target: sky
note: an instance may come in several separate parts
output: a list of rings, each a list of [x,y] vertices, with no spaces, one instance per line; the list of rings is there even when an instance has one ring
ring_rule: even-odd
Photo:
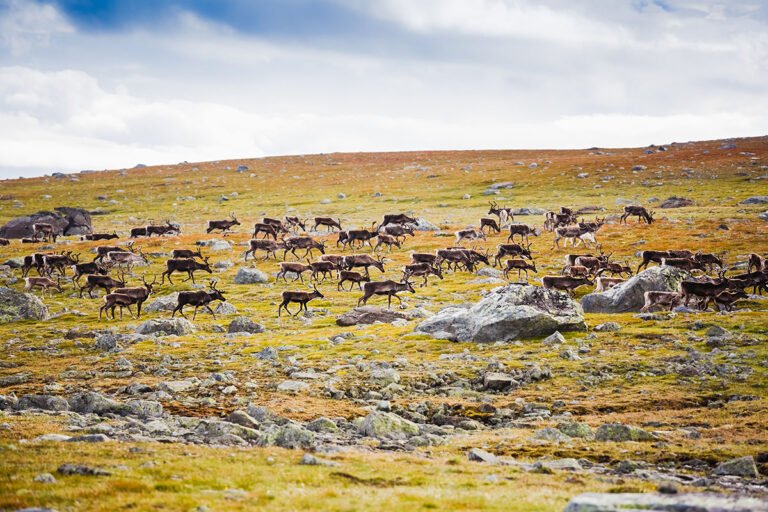
[[[768,0],[151,0],[0,0],[0,179],[88,170],[277,155],[368,151],[620,147],[768,134]]]

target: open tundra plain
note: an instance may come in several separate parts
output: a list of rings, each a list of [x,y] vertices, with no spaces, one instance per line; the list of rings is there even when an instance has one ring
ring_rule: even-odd
[[[93,260],[97,245],[128,246],[147,258],[123,273],[128,287],[155,281],[138,320],[118,307],[115,319],[99,318],[105,290],[79,296],[68,267],[64,278],[51,277],[63,290],[31,290],[48,308],[35,319],[14,321],[7,301],[0,308],[0,438],[0,511],[40,506],[58,510],[423,510],[561,510],[582,493],[718,492],[756,498],[755,507],[768,496],[768,295],[750,286],[729,311],[666,307],[642,315],[636,302],[617,313],[581,312],[579,302],[594,286],[577,287],[572,303],[564,292],[533,290],[528,294],[569,317],[562,330],[535,319],[486,326],[482,323],[513,308],[525,289],[508,283],[493,258],[510,229],[460,243],[491,259],[467,269],[442,270],[442,277],[411,277],[412,290],[399,292],[387,317],[387,296],[374,295],[367,302],[381,321],[365,325],[343,316],[355,308],[364,292],[339,290],[335,274],[315,284],[319,293],[296,318],[278,310],[284,290],[314,292],[309,270],[299,281],[276,279],[284,253],[266,260],[262,250],[244,260],[255,225],[265,217],[309,219],[307,235],[325,243],[325,254],[383,256],[384,273],[371,266],[370,281],[399,280],[413,253],[432,253],[456,244],[455,232],[478,227],[493,203],[513,209],[514,222],[538,227],[541,235],[528,237],[537,272],[528,271],[528,282],[539,288],[542,277],[561,275],[567,254],[603,254],[637,272],[641,251],[675,249],[714,254],[722,260],[726,278],[747,272],[748,255],[768,253],[768,138],[666,144],[662,147],[555,151],[467,151],[310,155],[155,166],[0,182],[0,225],[20,216],[64,206],[90,210],[94,232],[119,234],[119,239],[92,242],[65,235],[53,243],[0,245],[0,285],[21,293],[23,257],[36,252],[73,251],[81,263]],[[337,234],[322,226],[313,232],[314,217],[330,217],[345,230],[378,228],[387,213],[420,218],[420,229],[391,250],[336,248]],[[589,209],[576,220],[605,222],[593,235],[600,247],[553,248],[555,233],[543,229],[546,212],[562,208]],[[169,322],[178,291],[208,290],[211,278],[227,300],[210,302],[216,319],[203,307],[185,306],[186,320]],[[183,271],[160,283],[173,249],[200,249],[211,269],[196,272],[194,286]],[[132,227],[178,223],[181,233],[128,239]],[[226,220],[233,213],[239,222],[229,234],[205,233],[209,220]],[[624,205],[641,205],[654,215],[650,225],[634,216],[620,224]],[[496,301],[486,307],[453,311],[454,322],[433,317],[446,307],[481,302]],[[643,275],[678,284],[685,271],[667,268]],[[548,333],[519,339],[514,333],[532,326]],[[705,270],[717,279],[718,264]]]

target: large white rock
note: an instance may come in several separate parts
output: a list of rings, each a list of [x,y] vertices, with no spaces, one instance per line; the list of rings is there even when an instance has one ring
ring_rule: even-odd
[[[582,297],[581,304],[585,313],[617,313],[638,311],[644,306],[644,292],[649,291],[677,291],[681,282],[688,276],[688,272],[672,267],[666,266],[662,267],[652,267],[645,270],[628,280],[602,293],[592,293]]]

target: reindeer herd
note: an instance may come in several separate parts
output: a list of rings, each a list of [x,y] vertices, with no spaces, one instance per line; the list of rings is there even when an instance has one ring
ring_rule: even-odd
[[[369,228],[345,229],[341,220],[328,217],[302,218],[287,216],[282,219],[264,217],[256,224],[243,257],[245,262],[263,252],[263,260],[281,258],[275,282],[305,282],[304,274],[312,284],[312,291],[284,290],[278,309],[278,317],[285,311],[294,317],[304,311],[311,300],[324,297],[317,286],[336,279],[337,291],[351,292],[355,287],[363,293],[357,305],[364,305],[374,296],[386,296],[389,308],[394,297],[403,305],[398,293],[414,293],[413,280],[419,280],[419,287],[428,286],[430,276],[442,280],[447,272],[474,272],[482,265],[498,267],[507,280],[516,272],[518,280],[538,273],[530,239],[549,231],[553,236],[551,251],[562,246],[582,247],[592,252],[566,254],[563,267],[558,274],[541,276],[542,287],[572,294],[580,286],[595,286],[595,292],[603,292],[623,282],[652,263],[680,268],[690,275],[676,292],[646,292],[644,312],[657,307],[673,308],[680,305],[731,311],[736,301],[747,297],[745,290],[751,287],[754,294],[768,291],[768,266],[764,257],[756,254],[750,256],[746,273],[725,277],[726,267],[720,255],[684,250],[642,251],[642,260],[634,273],[628,261],[614,261],[597,240],[598,232],[606,223],[605,217],[587,221],[582,216],[595,210],[588,208],[577,210],[565,207],[546,213],[542,228],[514,222],[514,210],[491,201],[487,216],[480,218],[479,225],[454,232],[454,244],[431,253],[410,251],[410,261],[402,267],[399,279],[371,280],[370,267],[386,274],[384,252],[402,251],[418,225],[417,218],[403,214],[385,215],[381,225],[374,221]],[[96,246],[93,261],[80,261],[80,255],[71,251],[34,253],[25,257],[21,268],[25,292],[38,288],[45,294],[55,290],[62,293],[62,282],[68,267],[73,269],[72,283],[81,298],[85,292],[92,299],[94,290],[100,288],[106,293],[99,311],[99,318],[115,319],[115,310],[119,307],[121,320],[124,307],[134,319],[140,317],[142,304],[147,301],[157,284],[157,275],[149,282],[142,276],[142,286],[128,287],[126,277],[134,265],[147,265],[150,259],[134,243],[135,238],[181,234],[180,227],[168,220],[163,224],[130,229],[130,241],[122,245]],[[173,273],[187,274],[183,281],[195,281],[195,272],[214,273],[210,261],[200,250],[173,249],[160,276],[160,284],[171,283]],[[208,290],[181,291],[171,316],[184,315],[184,306],[194,306],[193,320],[201,307],[216,317],[210,303],[226,300],[216,281],[210,278]],[[625,206],[618,222],[626,224],[628,217],[637,217],[639,222],[654,223],[654,214],[640,205]],[[206,233],[218,231],[227,237],[239,223],[233,211],[228,219],[207,221]],[[35,240],[56,241],[57,231],[49,224],[34,224]],[[509,234],[496,245],[495,254],[476,245],[502,235],[505,229]],[[117,232],[86,235],[83,240],[104,241],[119,238]],[[333,240],[318,240],[316,236],[335,237],[334,249],[353,254],[325,254]],[[293,314],[288,308],[293,302],[300,306]],[[31,269],[36,269],[37,277],[29,276]],[[718,277],[708,276],[715,270]]]

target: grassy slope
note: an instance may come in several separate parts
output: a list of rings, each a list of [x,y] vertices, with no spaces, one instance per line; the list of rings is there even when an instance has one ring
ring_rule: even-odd
[[[120,355],[151,368],[168,354],[182,363],[178,372],[160,379],[147,371],[124,380],[98,376],[121,356],[92,351],[89,340],[61,340],[66,330],[104,328],[95,318],[100,301],[83,301],[56,294],[46,302],[54,314],[68,308],[86,316],[65,315],[45,323],[19,323],[0,326],[1,359],[17,367],[0,369],[0,377],[25,372],[32,377],[27,383],[3,388],[0,393],[41,392],[46,382],[59,382],[67,392],[85,387],[109,392],[131,381],[153,382],[229,369],[260,386],[255,392],[241,391],[233,397],[216,396],[217,406],[186,408],[182,402],[165,404],[169,410],[186,414],[223,414],[250,400],[302,421],[323,415],[353,417],[364,414],[362,402],[328,399],[318,384],[308,395],[286,396],[274,390],[275,375],[246,356],[266,346],[296,345],[295,355],[307,366],[322,370],[357,357],[389,361],[404,356],[411,363],[401,372],[405,380],[425,380],[422,363],[432,363],[434,373],[455,372],[473,377],[485,364],[439,360],[439,355],[470,350],[479,357],[495,358],[512,368],[534,361],[552,366],[554,378],[493,399],[496,407],[515,406],[515,399],[545,403],[563,399],[566,410],[593,426],[613,420],[636,424],[658,420],[669,444],[574,442],[564,447],[530,441],[534,428],[495,430],[457,436],[449,446],[419,450],[410,455],[356,452],[335,456],[342,468],[296,467],[298,453],[275,449],[220,449],[184,446],[148,445],[139,453],[128,453],[129,445],[77,446],[77,457],[67,445],[19,443],[37,433],[63,431],[55,417],[4,417],[12,429],[0,431],[0,509],[36,505],[70,509],[162,508],[184,510],[203,503],[214,509],[247,509],[257,503],[275,509],[311,508],[321,499],[326,510],[429,508],[559,510],[573,494],[590,490],[652,487],[637,480],[609,477],[529,474],[513,469],[467,463],[464,448],[478,446],[527,461],[539,456],[580,457],[606,462],[630,458],[661,464],[697,458],[712,462],[733,456],[768,452],[766,391],[765,302],[741,303],[753,311],[724,316],[708,313],[666,322],[642,322],[629,315],[587,315],[590,325],[613,319],[625,325],[621,332],[599,334],[585,363],[561,360],[556,351],[535,340],[514,344],[476,346],[409,335],[414,327],[373,326],[351,330],[359,336],[354,342],[330,345],[327,338],[344,330],[335,325],[335,315],[352,308],[361,294],[337,292],[333,283],[319,287],[327,297],[310,305],[322,311],[311,322],[275,317],[282,285],[231,285],[244,248],[238,245],[231,251],[212,253],[212,261],[233,260],[236,267],[215,274],[238,310],[264,324],[269,332],[238,341],[215,338],[212,327],[229,323],[200,314],[195,324],[206,337],[183,337],[179,346],[139,343]],[[182,237],[138,241],[146,252],[168,252],[204,239],[205,221],[236,211],[243,227],[230,241],[246,242],[250,225],[264,215],[279,217],[286,214],[339,216],[345,226],[366,226],[386,213],[410,211],[452,231],[475,223],[487,213],[487,198],[480,193],[493,182],[510,181],[516,185],[493,199],[513,207],[603,206],[615,214],[617,196],[646,204],[650,197],[686,196],[697,206],[676,210],[657,210],[658,224],[606,225],[598,239],[617,258],[632,260],[637,250],[679,247],[725,253],[731,265],[753,251],[766,252],[767,224],[755,218],[762,208],[737,205],[744,197],[768,194],[767,182],[749,180],[765,174],[768,138],[736,140],[737,150],[723,150],[719,141],[672,145],[668,151],[647,155],[640,149],[612,150],[605,156],[583,151],[499,151],[316,155],[166,166],[78,175],[78,181],[39,178],[1,182],[0,223],[20,214],[61,205],[106,209],[109,215],[93,217],[96,230],[127,233],[130,227],[170,218],[183,224]],[[759,341],[736,341],[730,350],[753,372],[744,382],[723,378],[687,378],[674,374],[656,376],[650,370],[688,348],[712,352],[702,340],[688,337],[694,320],[722,325]],[[434,312],[444,305],[478,298],[490,285],[469,283],[476,277],[459,272],[405,297],[409,307],[423,305]],[[31,482],[31,476],[75,459],[115,469],[115,478],[66,477],[66,484],[47,486]],[[411,249],[431,251],[453,241],[422,232],[391,256],[387,276],[396,278]],[[565,250],[550,251],[551,234],[533,241],[540,276],[560,268]],[[473,409],[473,397],[440,397],[411,393],[396,398],[398,406],[429,400]],[[29,252],[31,246],[0,247],[0,261]],[[677,428],[700,424],[702,439],[689,440]],[[351,369],[338,375],[345,385],[361,377]],[[112,325],[125,332],[138,323],[127,318]],[[83,252],[97,243],[72,242],[68,247]],[[161,273],[163,258],[154,258],[149,273]],[[277,264],[257,261],[258,268],[273,273]],[[481,246],[491,248],[507,237],[495,236]],[[158,295],[188,287],[161,285]],[[733,394],[757,397],[751,401],[728,401]],[[542,217],[520,217],[520,221],[542,225]],[[77,372],[97,370],[86,382]],[[713,354],[714,362],[729,362],[724,354]],[[245,490],[245,496],[223,492],[232,488]],[[233,170],[242,163],[251,169],[243,174]],[[153,468],[141,467],[148,459],[159,463]],[[538,162],[536,170],[515,164]],[[647,170],[632,172],[635,164],[647,165]],[[584,335],[568,335],[571,344]],[[239,193],[225,202],[219,197]]]

